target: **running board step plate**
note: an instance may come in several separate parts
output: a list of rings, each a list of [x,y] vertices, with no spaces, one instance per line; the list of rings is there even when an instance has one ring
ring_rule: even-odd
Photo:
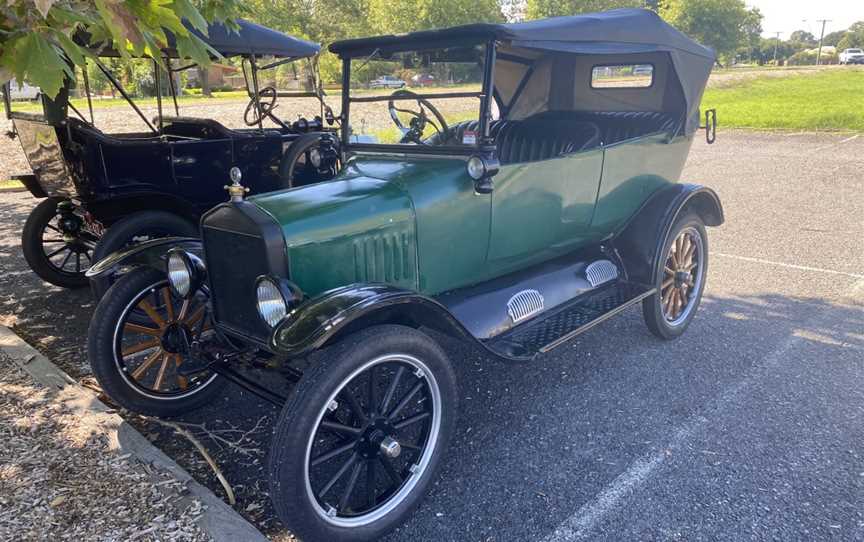
[[[655,289],[645,285],[629,282],[619,281],[601,287],[545,314],[541,315],[489,340],[486,344],[489,348],[503,356],[511,358],[529,358],[539,353],[547,352],[653,294]]]

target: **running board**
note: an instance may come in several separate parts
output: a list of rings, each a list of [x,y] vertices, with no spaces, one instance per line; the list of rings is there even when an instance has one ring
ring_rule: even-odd
[[[605,286],[577,298],[549,312],[531,320],[485,342],[486,346],[503,356],[511,358],[530,358],[539,353],[547,352],[628,308],[655,293],[655,288],[636,283],[620,281]]]

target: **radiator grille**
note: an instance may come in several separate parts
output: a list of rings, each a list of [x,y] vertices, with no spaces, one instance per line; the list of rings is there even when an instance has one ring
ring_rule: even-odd
[[[205,260],[211,289],[215,319],[219,324],[254,338],[266,341],[269,330],[258,314],[256,306],[255,281],[258,277],[269,272],[266,246],[262,237],[205,227],[202,230],[205,247]]]

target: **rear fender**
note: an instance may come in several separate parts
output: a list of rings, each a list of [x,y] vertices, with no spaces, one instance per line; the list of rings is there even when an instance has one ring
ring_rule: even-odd
[[[427,327],[451,336],[471,341],[499,357],[498,353],[488,349],[481,341],[476,340],[458,320],[442,305],[433,299],[415,292],[381,284],[355,284],[326,292],[296,308],[289,315],[272,333],[269,346],[276,352],[293,357],[302,356],[323,347],[365,327],[384,324],[397,324],[415,327]]]
[[[167,252],[174,247],[179,247],[203,259],[203,245],[200,239],[183,237],[166,237],[140,243],[128,248],[113,253],[100,260],[86,272],[86,276],[91,279],[121,274],[133,268],[145,266],[165,271],[165,257]]]
[[[663,245],[670,231],[679,217],[689,212],[693,212],[702,218],[707,226],[719,226],[725,221],[722,205],[716,193],[708,187],[692,184],[675,184],[652,195],[614,239],[612,243],[624,264],[629,279],[646,284],[654,284],[656,280],[657,260],[661,255]]]

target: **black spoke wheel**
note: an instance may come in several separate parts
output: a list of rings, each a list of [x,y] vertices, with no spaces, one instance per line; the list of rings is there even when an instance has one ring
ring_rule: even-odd
[[[445,355],[429,337],[413,329],[394,326],[378,326],[336,345],[332,355],[304,375],[291,399],[284,409],[276,428],[270,460],[271,492],[277,512],[290,529],[306,539],[364,540],[378,537],[399,525],[419,503],[433,477],[453,428],[457,398],[454,375]]]
[[[657,294],[643,300],[643,315],[646,323],[652,333],[663,339],[672,339],[682,335],[694,317],[700,303],[704,289],[708,262],[708,241],[704,223],[698,215],[689,214],[676,221],[668,235],[657,263],[658,267],[655,271]]]
[[[70,202],[57,198],[47,198],[38,204],[29,215],[22,232],[22,247],[25,258],[33,271],[44,280],[55,285],[68,288],[78,288],[87,286],[88,282],[84,272],[92,265],[94,249],[99,237],[86,229],[84,219],[74,212],[74,207]]]
[[[205,290],[186,300],[175,297],[170,290],[164,273],[151,268],[139,268],[125,275],[112,286],[95,311],[88,335],[88,352],[93,371],[104,390],[114,400],[132,411],[162,416],[178,415],[211,400],[221,387],[221,379],[198,360],[192,358],[188,347],[194,341],[201,343],[218,343],[219,339],[212,328],[208,312],[208,296]],[[145,320],[140,319],[139,314],[147,315]]]

